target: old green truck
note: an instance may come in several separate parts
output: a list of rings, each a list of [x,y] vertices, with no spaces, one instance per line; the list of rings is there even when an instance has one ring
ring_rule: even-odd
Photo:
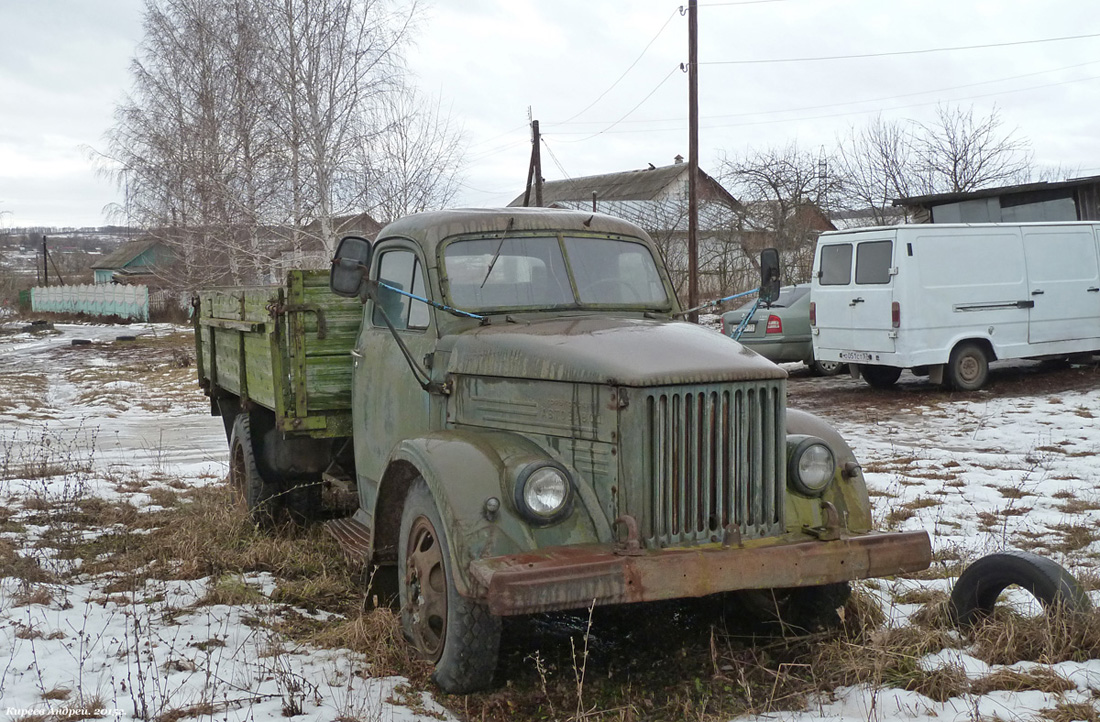
[[[209,290],[197,295],[195,320],[200,382],[225,424],[231,451],[230,476],[257,524],[316,517],[323,484],[352,486],[359,502],[353,515],[325,522],[353,563],[395,579],[404,633],[417,652],[435,663],[434,681],[447,692],[466,692],[492,684],[504,615],[732,593],[772,598],[792,614],[832,607],[843,601],[850,580],[915,571],[929,566],[931,551],[926,532],[874,532],[865,481],[853,452],[833,428],[810,414],[786,409],[786,372],[720,333],[685,322],[661,256],[646,232],[626,221],[599,214],[541,209],[445,210],[415,215],[387,225],[374,240],[344,238],[329,272],[291,271],[284,286]]]

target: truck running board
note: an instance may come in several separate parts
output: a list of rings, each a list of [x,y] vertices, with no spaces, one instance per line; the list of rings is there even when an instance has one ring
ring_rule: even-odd
[[[351,517],[330,520],[324,523],[324,528],[339,544],[345,558],[349,563],[358,567],[364,565],[368,560],[372,545],[372,529]]]

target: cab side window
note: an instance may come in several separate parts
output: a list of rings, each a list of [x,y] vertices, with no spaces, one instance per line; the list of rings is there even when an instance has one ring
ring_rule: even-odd
[[[422,268],[415,254],[411,251],[398,249],[384,252],[379,261],[378,279],[380,283],[376,297],[372,317],[372,323],[377,326],[385,326],[383,312],[395,329],[426,329],[429,323],[429,306],[423,302],[415,300],[392,289],[403,291],[417,296],[426,297],[425,286]]]

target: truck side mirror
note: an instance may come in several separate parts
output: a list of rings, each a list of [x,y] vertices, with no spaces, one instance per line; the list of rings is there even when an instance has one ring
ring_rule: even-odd
[[[771,304],[778,299],[780,292],[780,263],[778,250],[774,248],[767,248],[762,251],[760,257],[761,283],[759,291],[759,302],[765,304]]]
[[[370,265],[372,249],[370,241],[358,236],[346,236],[340,242],[331,263],[330,276],[330,289],[334,294],[348,298],[358,296],[365,281]]]

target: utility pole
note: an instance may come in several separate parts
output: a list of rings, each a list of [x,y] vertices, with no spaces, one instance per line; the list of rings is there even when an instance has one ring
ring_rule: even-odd
[[[43,275],[43,285],[49,287],[48,264],[47,236],[43,234],[42,241],[42,253]]]
[[[535,206],[539,207],[543,205],[542,185],[541,154],[540,150],[541,140],[538,120],[531,119],[532,150],[527,183],[523,206],[530,206],[531,192],[533,186],[535,197]]]
[[[698,156],[698,49],[697,0],[689,0],[688,9],[689,52],[688,65],[689,100],[688,205],[688,240],[689,274],[688,305],[691,309],[698,305],[699,294],[698,281],[698,201],[697,196]],[[698,313],[694,312],[689,315],[689,321],[698,322]]]

